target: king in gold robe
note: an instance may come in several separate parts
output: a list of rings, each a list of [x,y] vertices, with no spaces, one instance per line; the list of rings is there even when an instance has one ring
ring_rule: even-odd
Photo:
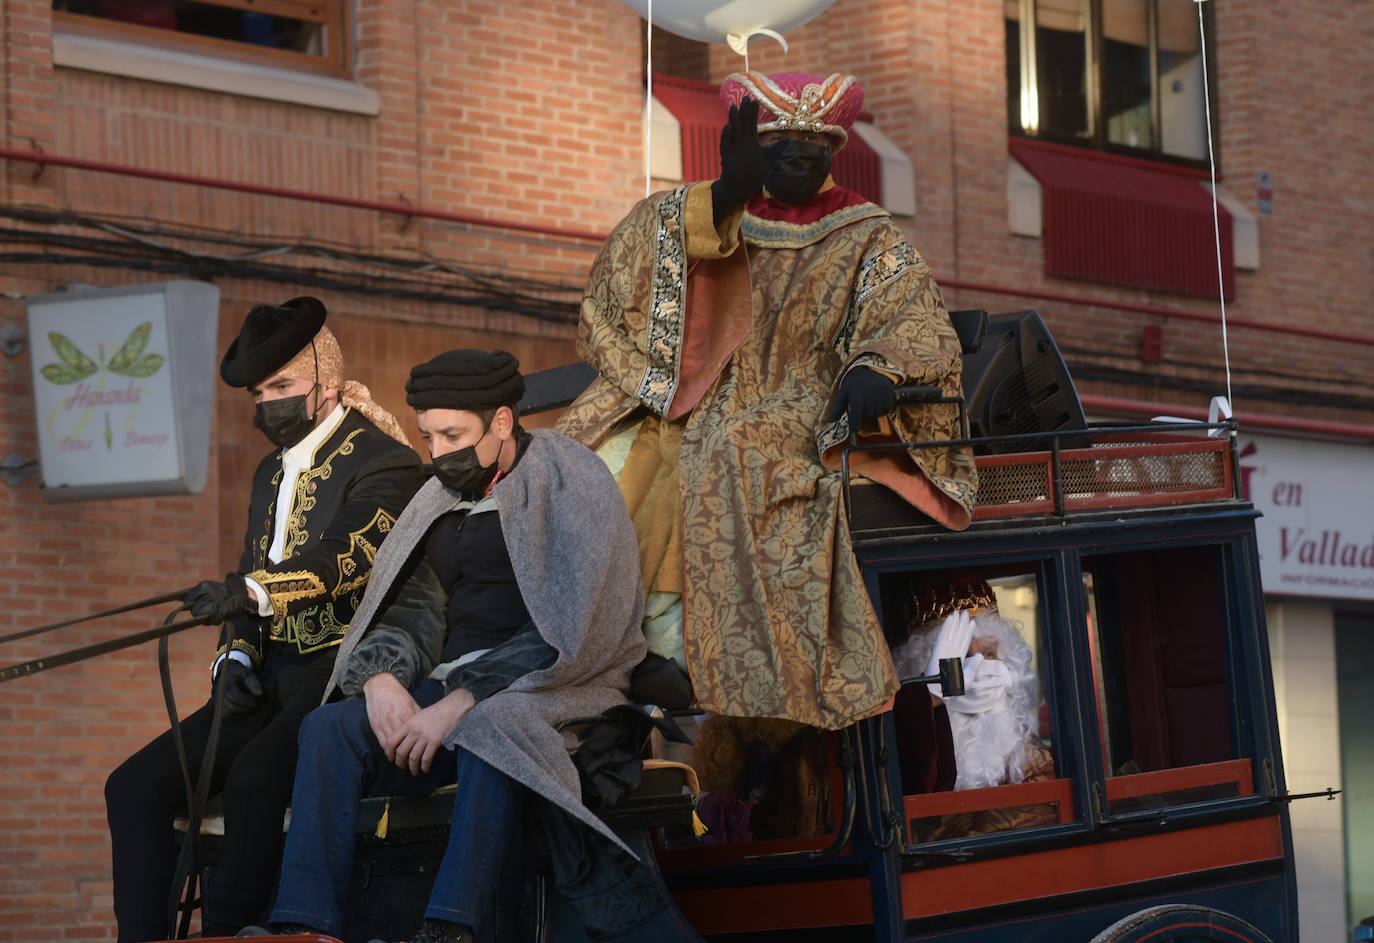
[[[589,273],[578,338],[578,353],[602,374],[561,419],[560,430],[595,448],[638,422],[620,481],[638,533],[647,590],[682,593],[684,654],[699,706],[726,715],[780,718],[836,730],[880,709],[899,687],[897,675],[853,552],[842,504],[840,453],[850,434],[847,416],[827,421],[839,384],[849,371],[868,366],[900,384],[938,386],[948,394],[960,393],[961,348],[929,268],[883,209],[832,183],[800,207],[760,194],[716,224],[709,181],[657,194],[637,204],[609,237]],[[938,522],[955,530],[968,526],[975,497],[976,471],[970,449],[938,447],[851,454],[850,468],[887,486]],[[950,405],[902,406],[860,430],[863,440],[921,442],[958,437],[958,411]]]

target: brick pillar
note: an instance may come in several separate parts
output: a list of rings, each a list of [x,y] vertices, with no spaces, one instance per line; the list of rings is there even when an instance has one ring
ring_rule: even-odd
[[[51,4],[45,0],[6,0],[0,7],[0,94],[3,115],[0,119],[0,138],[6,148],[53,152],[55,144],[53,112],[53,76],[51,28]],[[36,165],[7,161],[3,175],[3,199],[5,203],[52,206],[54,202],[54,171],[50,167],[35,175]]]

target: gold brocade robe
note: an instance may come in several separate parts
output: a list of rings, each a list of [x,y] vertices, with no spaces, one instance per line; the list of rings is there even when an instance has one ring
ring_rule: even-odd
[[[734,716],[777,717],[835,730],[876,711],[898,689],[898,679],[854,556],[842,505],[839,452],[849,433],[847,420],[824,422],[843,375],[855,366],[871,366],[902,381],[960,391],[961,349],[930,271],[883,210],[869,202],[849,206],[806,226],[737,215],[713,230],[707,183],[652,196],[638,204],[612,233],[591,269],[581,315],[578,352],[602,375],[565,414],[559,429],[595,448],[641,407],[683,427],[679,462],[683,560],[685,654],[699,705]],[[851,456],[851,467],[884,484],[949,528],[967,527],[975,497],[976,471],[968,449],[935,448]],[[911,442],[956,437],[958,415],[952,406],[901,407],[872,434]]]

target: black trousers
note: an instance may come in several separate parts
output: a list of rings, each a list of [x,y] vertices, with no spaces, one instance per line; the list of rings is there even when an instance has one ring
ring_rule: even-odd
[[[202,923],[207,935],[231,935],[243,926],[258,922],[267,908],[282,854],[282,819],[291,799],[297,755],[297,732],[305,715],[319,704],[333,664],[335,648],[307,655],[272,653],[258,674],[266,694],[258,709],[247,715],[223,718],[210,784],[210,795],[222,794],[225,828],[222,850],[204,905]],[[114,903],[119,943],[166,939],[168,902],[178,851],[172,826],[176,813],[186,811],[185,787],[170,729],[129,758],[108,777],[105,790],[113,860]],[[181,721],[193,787],[207,746],[213,708],[209,703]]]

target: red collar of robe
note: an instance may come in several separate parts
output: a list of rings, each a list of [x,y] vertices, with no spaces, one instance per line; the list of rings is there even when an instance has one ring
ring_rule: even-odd
[[[798,225],[811,225],[838,211],[871,202],[857,193],[837,185],[822,192],[805,204],[793,205],[764,195],[762,191],[753,196],[747,206],[747,213],[761,219]]]

